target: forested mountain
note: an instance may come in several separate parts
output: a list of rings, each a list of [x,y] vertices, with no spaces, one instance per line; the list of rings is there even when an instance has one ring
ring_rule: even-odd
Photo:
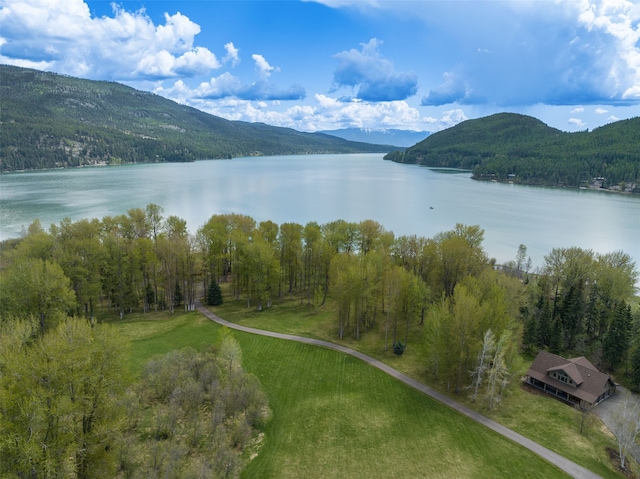
[[[180,162],[211,158],[230,158],[242,156],[323,153],[388,152],[391,147],[352,142],[321,133],[303,133],[290,129],[252,123],[229,121],[177,103],[154,94],[137,90],[117,83],[86,80],[24,68],[0,65],[0,104],[1,112],[0,147],[0,171],[139,162]]]
[[[588,132],[568,133],[552,128],[532,117],[510,113],[502,113],[464,122],[453,127],[431,135],[421,142],[404,151],[389,153],[385,158],[393,161],[435,167],[472,169],[474,178],[529,184],[578,187],[585,186],[612,187],[628,191],[640,192],[640,117],[615,122]]]

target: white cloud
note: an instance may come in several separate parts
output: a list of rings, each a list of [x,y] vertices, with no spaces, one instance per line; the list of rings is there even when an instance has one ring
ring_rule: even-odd
[[[209,82],[203,82],[191,91],[181,80],[169,88],[159,87],[154,91],[158,94],[178,101],[187,102],[191,99],[208,100],[218,100],[235,96],[238,100],[258,101],[300,100],[306,97],[305,88],[295,85],[283,90],[263,79],[247,84],[243,83],[241,79],[226,71],[219,76],[211,78]]]
[[[223,59],[223,63],[231,63],[232,68],[237,66],[240,62],[239,53],[239,49],[236,48],[232,42],[224,44],[225,49],[227,53]]]
[[[609,60],[608,72],[608,78],[612,85],[612,88],[621,99],[640,100],[640,8],[637,3],[625,0],[573,0],[574,7],[578,10],[578,20],[589,32],[602,33],[604,41],[608,40],[612,45],[613,53],[606,56]]]
[[[396,72],[392,62],[382,57],[378,50],[383,42],[373,37],[368,43],[361,43],[361,50],[352,49],[338,53],[333,56],[340,62],[334,73],[334,82],[336,89],[342,87],[357,88],[356,98],[361,100],[374,101],[394,101],[403,100],[414,95],[417,91],[417,76],[410,72]]]
[[[583,113],[584,111],[584,107],[580,106],[571,110],[571,114]]]
[[[574,127],[580,129],[584,129],[586,128],[586,124],[582,119],[576,118],[569,118],[568,123],[572,125]]]
[[[38,65],[61,73],[102,79],[133,80],[143,78],[166,78],[180,75],[189,76],[208,72],[221,66],[216,57],[208,48],[194,45],[195,36],[200,33],[200,26],[178,12],[173,15],[165,14],[165,24],[156,26],[143,10],[128,12],[114,4],[112,16],[92,17],[88,7],[82,0],[4,0],[0,12],[0,20],[4,42],[0,47],[2,62],[17,65]]]
[[[341,99],[322,94],[315,94],[313,105],[297,105],[281,110],[279,102],[263,101],[251,101],[234,97],[222,97],[213,99],[214,93],[237,86],[238,79],[228,74],[223,74],[209,82],[201,84],[195,91],[189,91],[183,82],[178,82],[170,89],[157,89],[156,93],[226,119],[253,122],[262,122],[278,126],[292,128],[302,131],[313,131],[354,127],[359,128],[375,128],[402,129],[418,131],[438,131],[456,124],[468,118],[461,109],[445,111],[439,118],[421,116],[419,111],[404,101],[383,102],[379,103],[362,101],[345,102]]]
[[[252,58],[255,62],[255,67],[258,74],[261,78],[265,79],[269,77],[273,72],[278,72],[280,68],[271,66],[263,56],[259,54],[253,54]]]
[[[599,107],[594,110],[596,114],[604,114],[608,112],[609,111],[603,108]]]

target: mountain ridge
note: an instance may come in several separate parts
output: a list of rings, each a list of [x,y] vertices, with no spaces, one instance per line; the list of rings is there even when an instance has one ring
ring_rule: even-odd
[[[0,64],[0,105],[1,109],[0,150],[0,171],[86,166],[90,165],[147,162],[186,162],[201,159],[229,159],[235,157],[322,153],[390,152],[394,147],[349,141],[321,133],[309,133],[258,123],[230,121],[172,101],[152,93],[142,91],[114,82],[88,80],[36,70]]]
[[[330,130],[321,130],[320,132],[345,139],[351,141],[363,142],[384,145],[390,145],[396,147],[409,147],[419,142],[431,134],[429,131],[415,131],[395,129],[350,128]]]
[[[640,117],[622,120],[588,131],[569,133],[551,127],[534,117],[512,113],[499,113],[482,118],[464,121],[453,127],[433,134],[410,148],[387,154],[384,159],[402,163],[417,164],[430,167],[462,168],[472,170],[474,179],[481,179],[534,185],[607,188],[640,193]]]

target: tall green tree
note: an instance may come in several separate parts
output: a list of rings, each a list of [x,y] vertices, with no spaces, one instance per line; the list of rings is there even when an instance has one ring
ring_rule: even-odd
[[[124,342],[108,326],[100,325],[92,327],[84,320],[70,318],[62,322],[55,328],[35,340],[28,332],[28,322],[17,320],[11,325],[4,325],[0,334],[0,428],[3,432],[3,439],[0,443],[0,472],[3,477],[74,477],[80,479],[116,476],[117,457],[124,421],[124,412],[120,407],[119,399],[127,384],[127,377]],[[16,329],[27,334],[15,334]]]
[[[623,363],[626,358],[631,343],[632,319],[630,306],[624,302],[620,302],[615,308],[611,325],[603,341],[603,360],[614,370]]]
[[[65,275],[61,267],[55,261],[33,258],[24,258],[16,261],[4,270],[0,271],[0,317],[19,316],[32,316],[37,317],[42,331],[52,327],[75,309],[76,299],[70,281]]]

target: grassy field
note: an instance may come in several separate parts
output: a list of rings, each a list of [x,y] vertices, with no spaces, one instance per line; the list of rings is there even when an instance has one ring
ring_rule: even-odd
[[[470,403],[466,394],[451,395],[456,400],[484,414],[606,478],[623,477],[613,468],[606,447],[616,448],[615,440],[601,422],[594,418],[580,435],[580,416],[579,412],[562,403],[523,387],[516,379],[505,394],[502,405],[494,412],[489,412],[480,405]],[[329,308],[314,308],[302,305],[296,299],[275,304],[272,308],[258,312],[237,302],[228,302],[214,309],[219,316],[239,324],[270,330],[330,340],[363,351],[414,378],[446,393],[444,385],[436,382],[425,370],[426,363],[420,343],[422,332],[419,325],[414,325],[409,333],[409,347],[403,356],[396,356],[390,351],[384,352],[384,322],[378,321],[377,330],[366,333],[357,342],[348,335],[342,341],[337,338],[334,312]],[[515,377],[523,376],[533,357],[524,362]],[[404,329],[400,328],[401,338],[404,341]]]
[[[257,457],[249,463],[244,476],[254,478],[398,477],[460,478],[485,477],[562,478],[566,475],[528,451],[508,441],[358,360],[346,355],[316,347],[235,332],[235,336],[242,346],[245,368],[258,376],[268,395],[273,417],[266,427],[264,443]],[[215,341],[220,328],[196,313],[170,315],[163,314],[131,315],[127,320],[113,322],[122,333],[131,339],[131,359],[136,370],[151,356],[185,346],[199,347]]]

